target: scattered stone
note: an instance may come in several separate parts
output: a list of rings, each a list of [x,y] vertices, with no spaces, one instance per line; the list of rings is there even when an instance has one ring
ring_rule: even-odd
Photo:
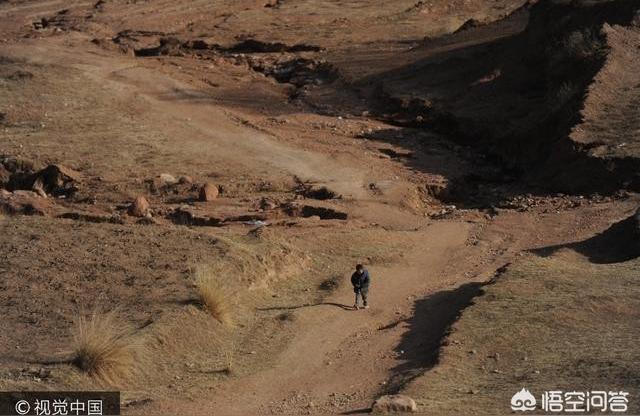
[[[27,159],[4,156],[0,158],[0,162],[9,172],[14,173],[23,172],[30,173],[35,170],[35,163],[32,161]]]
[[[51,373],[52,372],[48,369],[43,367],[39,369],[38,374],[37,374],[39,378],[44,379],[49,377]]]
[[[442,178],[438,178],[438,180],[434,179],[433,182],[426,185],[425,188],[426,193],[430,196],[437,199],[443,199],[449,196],[449,183],[446,179]]]
[[[218,197],[219,191],[218,187],[210,183],[206,183],[200,188],[199,195],[199,200],[205,202],[213,201]]]
[[[348,219],[348,214],[331,208],[308,205],[300,205],[293,203],[289,203],[283,206],[283,209],[286,214],[293,217],[301,217],[308,218],[316,216],[323,220],[337,219],[342,220]]]
[[[0,186],[6,186],[6,185],[9,181],[11,177],[11,173],[5,168],[3,164],[0,164]]]
[[[380,397],[372,404],[372,413],[384,414],[400,412],[417,412],[417,404],[413,399],[405,395],[386,395]]]
[[[80,173],[64,166],[59,165],[50,165],[34,174],[32,181],[31,189],[43,197],[49,194],[56,196],[70,196],[79,190],[76,185],[81,179]]]
[[[317,186],[313,185],[311,186],[305,186],[302,191],[302,195],[307,198],[317,199],[318,200],[326,200],[338,198],[342,197],[333,191],[329,189],[325,186]]]
[[[278,204],[274,201],[272,199],[266,198],[263,197],[260,202],[260,209],[265,210],[270,210],[274,209],[278,207]]]
[[[180,225],[197,226],[219,226],[223,222],[222,219],[218,218],[200,215],[196,214],[188,205],[184,205],[168,213],[168,218],[176,224]]]
[[[149,211],[150,205],[146,198],[143,196],[138,196],[134,201],[129,208],[129,214],[136,217],[145,217]]]
[[[178,183],[183,184],[191,184],[193,183],[193,179],[189,176],[183,175],[179,177],[178,182]]]
[[[178,183],[178,181],[173,175],[165,173],[161,174],[160,174],[158,178],[160,183],[163,185],[173,185],[177,183]]]
[[[144,225],[154,225],[158,223],[156,221],[152,216],[148,215],[142,218],[137,221],[137,224]]]

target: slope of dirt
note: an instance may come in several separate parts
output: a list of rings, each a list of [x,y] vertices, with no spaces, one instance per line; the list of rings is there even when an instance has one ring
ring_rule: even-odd
[[[613,192],[621,187],[638,188],[634,173],[637,169],[633,115],[636,81],[631,70],[638,60],[637,49],[631,46],[637,30],[635,16],[639,4],[626,1],[573,3],[545,1],[519,9],[504,20],[426,42],[412,52],[414,61],[405,67],[373,77],[366,82],[378,85],[386,110],[380,110],[383,117],[407,125],[427,125],[448,133],[462,142],[475,145],[501,158],[504,164],[517,170],[521,175],[554,191],[573,192]]]
[[[628,392],[628,413],[638,412],[639,406],[633,395],[640,385],[638,358],[635,336],[638,330],[638,246],[634,257],[625,259],[611,257],[607,262],[589,263],[589,257],[611,247],[604,240],[611,231],[607,230],[602,235],[549,254],[547,250],[540,251],[545,256],[527,255],[508,266],[489,284],[483,287],[481,293],[452,326],[439,352],[438,364],[429,372],[406,386],[405,392],[419,398],[421,412],[427,414],[502,414],[511,412],[511,397],[523,387],[533,393],[538,402],[537,411],[542,411],[542,396],[545,391],[586,391]],[[626,221],[613,226],[633,227],[634,232],[637,226]],[[617,245],[628,245],[621,239],[617,239]]]

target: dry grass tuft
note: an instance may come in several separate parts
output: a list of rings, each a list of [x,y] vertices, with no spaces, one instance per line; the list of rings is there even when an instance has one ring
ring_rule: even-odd
[[[144,344],[134,336],[132,326],[120,321],[116,313],[112,312],[104,314],[93,313],[89,318],[83,316],[78,319],[76,326],[76,332],[73,339],[74,357],[73,363],[82,370],[102,384],[117,386],[132,380],[141,368],[141,359],[144,355]]]
[[[229,300],[229,294],[226,288],[213,274],[209,268],[197,268],[195,275],[195,281],[198,294],[201,303],[214,318],[223,324],[228,325],[232,325],[232,312]]]

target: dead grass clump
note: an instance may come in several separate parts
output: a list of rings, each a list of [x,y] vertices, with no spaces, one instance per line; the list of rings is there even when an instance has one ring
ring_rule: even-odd
[[[94,313],[88,318],[82,316],[78,319],[73,340],[74,356],[73,363],[82,370],[102,384],[113,385],[120,385],[129,381],[137,374],[141,364],[140,359],[143,355],[143,343],[133,335],[134,330],[132,326],[119,320],[115,312],[103,314]]]
[[[195,282],[199,298],[202,304],[211,315],[217,320],[223,324],[228,325],[232,324],[232,312],[229,300],[229,294],[226,288],[212,273],[209,269],[205,268],[196,269],[195,278]]]

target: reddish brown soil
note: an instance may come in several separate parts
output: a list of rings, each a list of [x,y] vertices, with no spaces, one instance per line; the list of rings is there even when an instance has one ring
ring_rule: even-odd
[[[68,363],[51,363],[68,355],[75,317],[96,310],[118,309],[122,318],[134,324],[149,346],[144,377],[122,386],[125,414],[330,414],[366,410],[378,394],[396,390],[433,365],[433,356],[447,328],[471,297],[462,287],[491,279],[495,270],[529,250],[587,239],[634,211],[637,196],[624,192],[601,195],[558,194],[522,177],[437,127],[407,121],[414,104],[401,105],[417,84],[405,76],[418,62],[518,34],[526,27],[528,9],[519,9],[523,1],[394,1],[374,5],[365,1],[109,1],[68,3],[57,1],[0,2],[0,181],[0,311],[0,389],[65,389],[102,387]],[[228,288],[236,325],[224,328],[198,305],[192,276],[196,266],[209,265]],[[353,311],[348,276],[359,261],[366,264],[373,276],[370,310]],[[64,165],[79,175],[43,197],[32,188],[39,171],[52,164]],[[455,66],[445,78],[460,85],[442,92],[435,84],[428,94],[465,93],[470,82],[489,83],[496,77],[489,63],[471,79]],[[221,194],[211,202],[198,201],[202,184],[215,183]],[[131,216],[130,204],[141,194],[151,205],[145,216]],[[425,336],[405,341],[410,322],[418,323]],[[415,315],[417,301],[431,298],[429,315]],[[455,37],[433,40],[464,27]]]

